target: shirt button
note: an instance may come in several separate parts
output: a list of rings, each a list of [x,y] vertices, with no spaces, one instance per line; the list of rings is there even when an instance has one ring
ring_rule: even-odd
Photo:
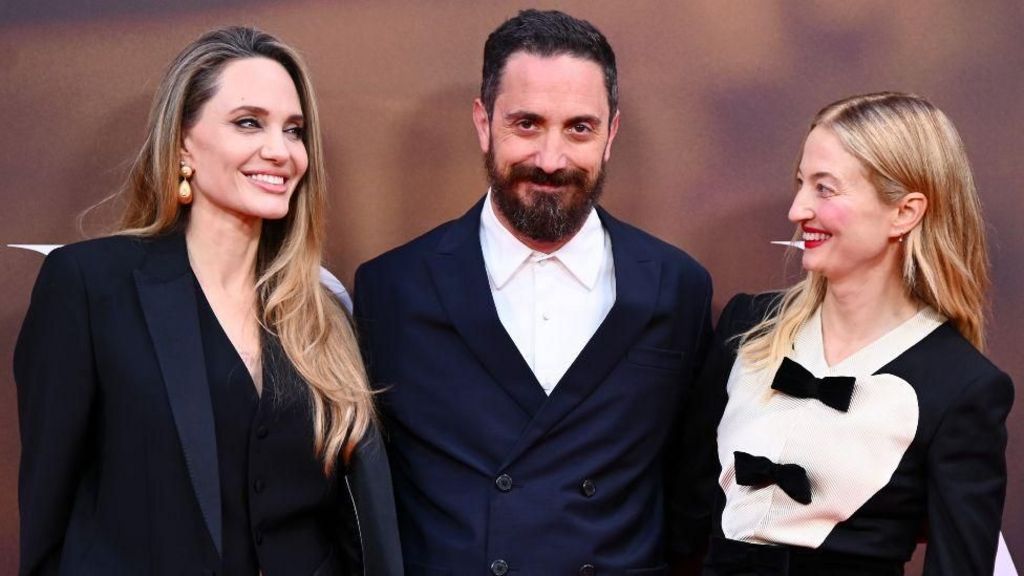
[[[495,482],[496,488],[502,492],[508,492],[512,489],[513,485],[512,480],[510,476],[506,474],[502,474],[496,478]]]
[[[550,320],[550,316],[549,312],[545,311],[543,312],[542,312],[541,316],[544,321],[546,321]]]
[[[265,483],[262,478],[258,478],[253,482],[253,487],[254,491],[258,494],[262,492],[265,488]]]
[[[580,488],[581,492],[585,497],[590,498],[596,494],[596,484],[590,479],[585,479],[581,484]]]
[[[269,432],[266,426],[265,426],[260,425],[257,429],[257,438],[259,439],[263,439],[267,437],[269,433]]]
[[[578,572],[579,576],[593,576],[597,573],[595,567],[591,564],[585,564],[580,567]]]
[[[492,562],[490,566],[491,572],[496,576],[503,576],[507,574],[509,570],[509,567],[506,561],[500,559]]]

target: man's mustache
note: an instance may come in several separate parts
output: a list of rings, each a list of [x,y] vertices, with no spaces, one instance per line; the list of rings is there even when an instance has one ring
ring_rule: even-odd
[[[548,173],[536,166],[523,164],[511,166],[507,179],[511,182],[527,182],[540,185],[563,187],[568,186],[585,187],[588,182],[586,171],[576,168],[565,168]]]

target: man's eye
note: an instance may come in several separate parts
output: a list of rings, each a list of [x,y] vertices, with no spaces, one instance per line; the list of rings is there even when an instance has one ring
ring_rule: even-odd
[[[571,131],[577,134],[584,134],[592,131],[589,125],[580,123],[582,124],[577,124],[572,127]]]
[[[532,120],[525,119],[518,122],[518,126],[523,129],[528,129],[526,130],[533,129],[537,124]]]

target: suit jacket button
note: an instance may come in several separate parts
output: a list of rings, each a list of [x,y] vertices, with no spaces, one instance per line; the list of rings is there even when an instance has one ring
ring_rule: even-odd
[[[510,476],[506,474],[502,474],[496,478],[495,482],[496,488],[502,492],[508,492],[512,489],[513,485],[512,480]]]
[[[267,437],[269,433],[268,427],[262,425],[257,428],[257,439],[263,439]]]
[[[261,478],[257,478],[253,484],[254,491],[258,494],[263,492],[265,488],[265,481]]]
[[[581,492],[585,497],[589,498],[595,495],[597,490],[596,485],[591,479],[587,479],[582,482],[580,488]]]
[[[509,567],[506,561],[500,559],[493,561],[490,567],[492,574],[496,576],[503,576],[507,574],[509,570]]]
[[[581,566],[578,572],[579,576],[593,576],[596,574],[596,570],[593,565],[588,563]]]

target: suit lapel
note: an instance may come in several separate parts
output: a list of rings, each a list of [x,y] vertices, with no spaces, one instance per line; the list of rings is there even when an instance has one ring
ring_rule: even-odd
[[[620,362],[630,347],[636,343],[652,314],[660,283],[660,261],[651,258],[649,251],[643,250],[636,233],[598,208],[599,215],[611,238],[616,286],[615,302],[602,323],[559,382],[507,457],[502,467],[506,467],[564,418],[597,387]]]
[[[208,385],[193,282],[188,263],[184,235],[176,234],[149,243],[146,263],[135,272],[135,281],[149,333],[153,342],[193,488],[206,524],[218,552],[222,556],[222,535],[221,499],[217,450],[212,403]]]
[[[480,216],[483,205],[482,200],[451,226],[428,261],[432,278],[440,300],[454,326],[464,341],[495,381],[499,383],[528,417],[533,417],[547,397],[498,317],[490,289],[479,238]]]

